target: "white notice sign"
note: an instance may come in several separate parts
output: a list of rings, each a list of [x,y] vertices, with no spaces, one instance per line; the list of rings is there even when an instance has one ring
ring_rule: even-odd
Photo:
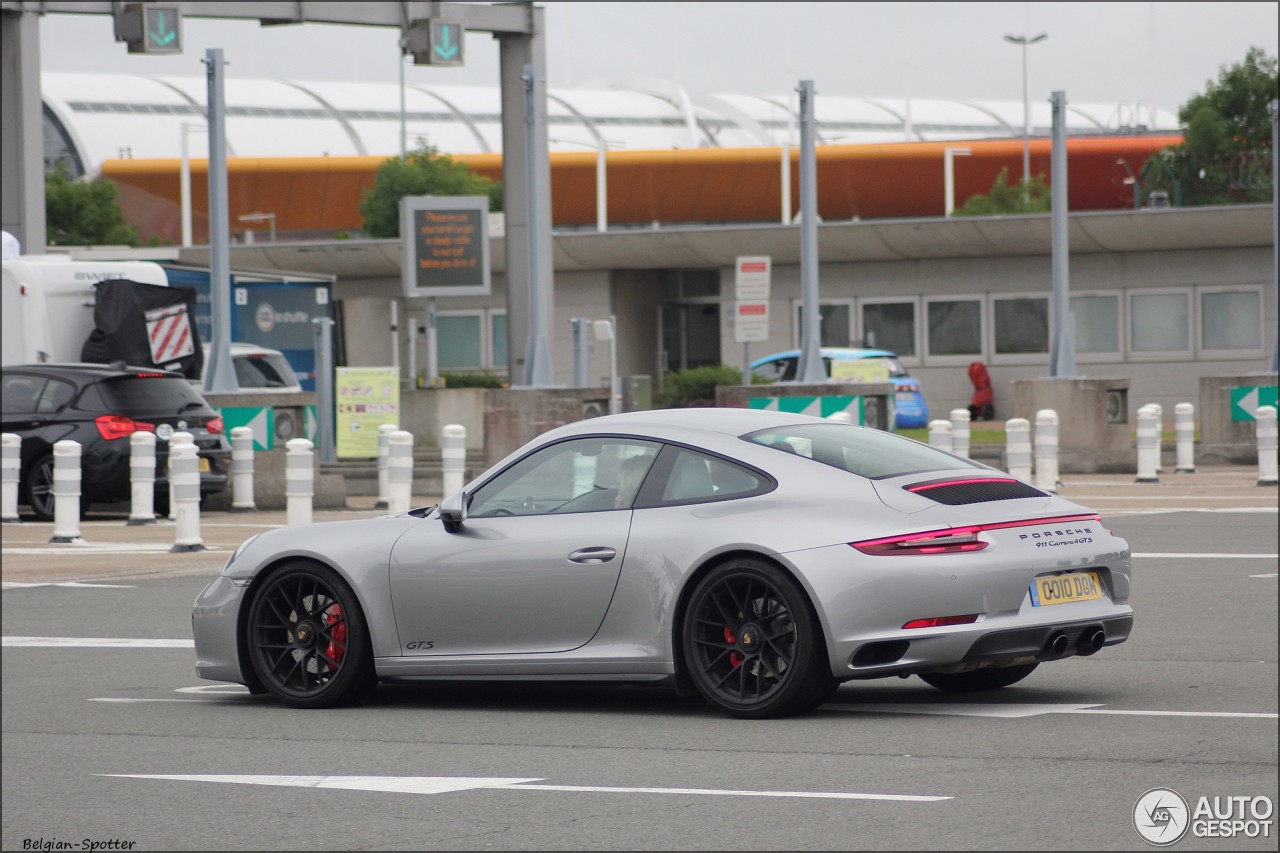
[[[737,301],[735,305],[735,317],[734,338],[735,342],[740,343],[760,342],[767,341],[769,337],[769,305],[768,301],[760,302],[751,302]]]
[[[768,301],[770,297],[771,273],[771,256],[741,256],[736,258],[735,271],[735,299],[740,302],[749,301]]]

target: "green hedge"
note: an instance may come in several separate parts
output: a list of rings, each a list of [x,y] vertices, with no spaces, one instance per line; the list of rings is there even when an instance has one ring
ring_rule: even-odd
[[[720,364],[689,368],[665,374],[662,392],[656,402],[659,407],[672,408],[706,406],[715,406],[716,386],[738,386],[743,384],[743,377],[741,368]],[[770,380],[758,374],[753,374],[753,384],[772,384]]]

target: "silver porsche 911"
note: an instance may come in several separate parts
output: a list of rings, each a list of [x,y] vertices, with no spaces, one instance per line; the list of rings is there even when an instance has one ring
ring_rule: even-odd
[[[756,718],[805,712],[821,704],[842,681],[914,674],[943,691],[976,691],[1004,687],[1027,677],[1041,662],[1091,654],[1129,638],[1130,550],[1088,510],[985,466],[892,434],[806,416],[742,409],[682,409],[601,417],[550,430],[440,504],[393,516],[275,529],[244,542],[194,604],[193,619],[199,676],[242,684],[296,707],[322,707],[356,700],[381,680],[518,680],[664,683],[697,695],[731,716]]]

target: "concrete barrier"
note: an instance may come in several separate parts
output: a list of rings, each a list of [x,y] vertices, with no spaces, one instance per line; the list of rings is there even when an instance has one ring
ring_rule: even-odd
[[[1195,473],[1194,451],[1195,423],[1194,405],[1188,402],[1181,402],[1175,405],[1175,438],[1176,452],[1175,473]]]
[[[1259,475],[1257,485],[1270,486],[1278,484],[1277,475],[1277,408],[1270,406],[1265,406],[1255,409]]]
[[[168,516],[170,520],[176,521],[177,517],[176,499],[175,495],[172,463],[174,450],[178,447],[189,444],[194,447],[194,437],[191,433],[184,431],[177,431],[172,434],[168,442],[169,448],[168,466],[169,474],[169,511]]]
[[[314,463],[314,444],[305,438],[295,438],[286,442],[286,526],[298,526],[312,523],[315,470]]]
[[[1005,425],[1006,435],[1006,460],[1008,473],[1012,476],[1029,483],[1033,480],[1031,432],[1030,422],[1024,418],[1014,418],[1006,421]]]
[[[0,463],[2,471],[0,502],[0,523],[19,523],[18,508],[18,493],[19,489],[21,437],[17,434],[3,433],[2,441],[3,453]]]
[[[208,550],[203,543],[200,521],[200,477],[198,451],[194,443],[180,443],[170,447],[170,480],[175,528],[175,541],[169,552],[180,553]]]
[[[231,446],[232,501],[229,512],[244,512],[256,510],[254,494],[254,439],[252,427],[242,426],[231,429]]]
[[[1056,409],[1042,409],[1036,412],[1034,443],[1035,467],[1035,485],[1042,490],[1054,492],[1059,488],[1059,419]]]
[[[82,472],[81,467],[81,444],[72,440],[60,440],[53,445],[54,469],[52,491],[54,498],[54,530],[50,543],[71,543],[81,541],[79,522]]]
[[[413,476],[413,447],[414,437],[409,431],[398,430],[389,436],[388,509],[390,513],[395,514],[407,512],[411,508]]]
[[[1137,415],[1137,475],[1135,483],[1158,483],[1158,462],[1160,450],[1158,411],[1151,405],[1145,405],[1139,408]]]
[[[154,507],[154,498],[156,475],[156,438],[153,432],[135,431],[130,436],[130,473],[131,493],[130,514],[126,526],[144,525],[157,523]]]
[[[970,455],[970,426],[971,414],[967,408],[957,408],[950,411],[952,452],[968,459]]]
[[[440,442],[442,461],[442,496],[448,496],[462,489],[464,481],[466,460],[466,427],[458,424],[447,424],[441,429]]]

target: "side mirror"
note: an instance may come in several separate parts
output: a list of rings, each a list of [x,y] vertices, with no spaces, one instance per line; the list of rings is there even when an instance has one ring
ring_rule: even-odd
[[[465,512],[467,501],[465,492],[459,491],[443,499],[440,505],[439,512],[441,521],[446,531],[450,533],[456,533],[461,527],[465,519]]]

